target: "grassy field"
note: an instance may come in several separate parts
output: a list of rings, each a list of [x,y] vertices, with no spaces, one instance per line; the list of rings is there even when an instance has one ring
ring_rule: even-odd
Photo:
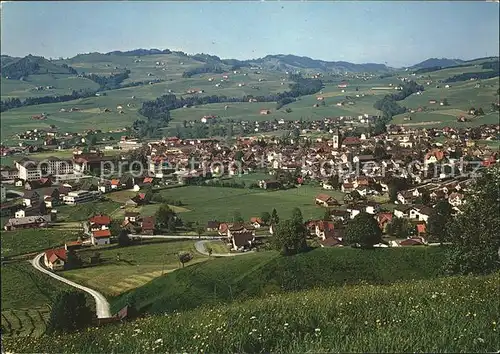
[[[57,281],[36,271],[26,262],[18,263],[2,264],[1,278],[2,286],[1,296],[2,310],[2,336],[39,336],[45,331],[45,327],[49,314],[49,306],[56,293],[69,288]]]
[[[26,78],[25,81],[1,78],[1,99],[4,100],[8,98],[16,98],[23,99],[29,97],[51,96],[71,94],[73,90],[83,90],[81,89],[96,90],[100,87],[98,84],[86,78],[80,78],[73,75],[61,74],[41,74],[39,75],[31,75]],[[35,88],[38,86],[53,86],[53,89],[45,89],[38,92]]]
[[[42,129],[48,129],[51,124],[55,125],[61,132],[80,132],[87,129],[100,129],[104,131],[112,130],[130,125],[133,121],[142,117],[136,112],[140,104],[133,103],[131,99],[126,99],[123,97],[116,98],[105,96],[103,97],[92,97],[60,103],[46,104],[22,107],[3,112],[1,120],[3,129],[1,135],[2,140],[10,138],[16,133],[35,128]],[[44,112],[48,115],[46,120],[35,120],[31,119],[31,115],[38,115]],[[124,114],[120,114],[116,107],[120,105],[123,107]],[[68,111],[75,106],[80,111],[72,112]],[[106,108],[110,109],[112,112],[102,112]],[[130,107],[126,107],[131,101],[134,106]],[[67,112],[60,112],[63,108]]]
[[[28,342],[17,339],[5,339],[4,344],[5,350],[19,352],[46,352],[57,346],[59,352],[190,352],[245,353],[264,352],[287,353],[322,352],[495,352],[500,346],[497,324],[500,317],[500,308],[498,304],[498,284],[500,276],[496,274],[483,277],[457,277],[416,281],[384,286],[367,285],[339,288],[313,290],[259,299],[236,304],[226,304],[168,316],[152,316],[121,325],[110,326],[58,337],[44,337]]]
[[[415,111],[418,107],[427,107],[428,111],[399,115],[394,117],[393,124],[424,125],[436,127],[451,126],[477,126],[483,124],[494,124],[498,123],[498,112],[494,113],[490,112],[491,103],[498,102],[499,97],[495,94],[498,88],[498,78],[474,81],[465,81],[450,83],[451,87],[446,88],[444,84],[440,84],[438,89],[436,81],[444,79],[462,72],[475,72],[479,70],[473,66],[468,68],[456,68],[440,70],[429,74],[433,83],[430,85],[426,85],[427,78],[421,79],[417,79],[417,82],[424,85],[425,91],[420,95],[414,94],[397,103]],[[468,115],[467,112],[472,107],[478,108],[482,107],[486,115],[482,117],[476,118]],[[456,118],[462,115],[469,119],[470,121],[463,123],[456,122]],[[448,99],[449,106],[440,106],[439,102],[445,99]],[[404,121],[404,116],[410,116],[414,119],[410,121]],[[438,104],[430,104],[429,100],[436,100]],[[481,87],[476,87],[477,83]]]
[[[204,224],[210,220],[231,221],[236,211],[240,213],[245,220],[250,220],[251,217],[259,216],[264,211],[271,212],[275,207],[281,219],[289,218],[294,207],[299,207],[303,213],[304,219],[318,218],[324,216],[324,209],[315,205],[314,199],[317,194],[324,193],[319,187],[303,186],[295,189],[272,191],[215,187],[195,186],[188,186],[179,188],[164,190],[159,193],[166,198],[183,202],[183,207],[189,210],[179,214],[183,220],[194,221]],[[341,201],[343,193],[336,191],[325,192]]]
[[[290,257],[283,257],[273,251],[259,252],[238,257],[217,259],[181,270],[155,280],[131,292],[142,310],[152,313],[160,313],[185,310],[203,305],[255,297],[267,296],[285,291],[303,290],[318,287],[353,285],[367,282],[373,284],[387,284],[407,280],[432,278],[439,276],[444,250],[436,247],[422,248],[415,248],[386,249],[367,251],[348,248],[342,249],[332,249],[318,248],[306,253]],[[124,305],[125,296],[113,300],[113,308],[118,309]]]
[[[49,228],[47,229],[31,229],[7,231],[2,232],[0,236],[1,244],[1,253],[2,257],[8,257],[40,251],[58,246],[64,245],[65,241],[74,240],[81,234],[77,231]]]
[[[213,253],[217,254],[218,253],[222,254],[231,252],[230,251],[230,250],[226,243],[227,242],[219,241],[210,241],[203,244],[205,245],[205,249],[211,248]]]
[[[107,215],[112,214],[120,208],[120,204],[113,201],[109,200],[107,201],[96,201],[88,202],[83,204],[75,205],[64,205],[57,208],[58,212],[58,220],[67,222],[76,221],[83,221],[96,214],[101,213]]]
[[[179,268],[178,254],[181,250],[189,252],[195,257],[186,266],[207,260],[208,258],[195,251],[193,241],[181,241],[174,240],[165,242],[149,242],[143,241],[143,244],[122,248],[115,246],[98,249],[103,263],[97,266],[82,268],[63,272],[63,276],[76,282],[88,286],[101,292],[106,296],[114,296],[143,285],[152,280],[165,274],[165,278],[170,276],[168,272]],[[84,262],[88,262],[88,259],[97,249],[79,250],[79,255]]]

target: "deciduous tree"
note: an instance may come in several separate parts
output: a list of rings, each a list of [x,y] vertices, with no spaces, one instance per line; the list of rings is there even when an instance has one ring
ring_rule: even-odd
[[[500,215],[499,211],[500,195],[500,169],[498,165],[485,171],[482,177],[478,178],[473,188],[466,196],[466,202],[461,213],[449,224],[447,232],[452,243],[447,254],[445,269],[448,273],[459,274],[483,274],[493,272],[500,269]]]
[[[357,244],[364,248],[369,248],[376,244],[380,243],[382,239],[382,232],[377,222],[372,215],[362,212],[349,222],[346,228],[345,233],[345,239],[348,244],[353,245]]]

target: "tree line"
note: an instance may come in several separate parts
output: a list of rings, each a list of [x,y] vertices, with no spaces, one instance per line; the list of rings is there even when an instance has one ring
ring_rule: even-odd
[[[448,78],[443,82],[448,83],[473,79],[483,80],[493,78],[499,76],[500,72],[499,62],[497,61],[495,62],[491,62],[483,63],[481,66],[483,70],[490,70],[492,71],[480,72],[465,73],[459,74]]]
[[[128,78],[131,71],[127,69],[127,70],[121,73],[113,74],[109,76],[103,76],[92,73],[90,74],[81,74],[86,78],[91,80],[95,82],[100,85],[100,90],[111,90],[119,88],[121,83]]]
[[[90,97],[95,95],[97,91],[89,90],[73,90],[71,94],[66,95],[31,97],[21,100],[18,98],[9,98],[3,101],[0,101],[0,112],[4,112],[11,109],[34,105],[65,102],[78,99]],[[129,77],[130,70],[126,70],[125,72],[111,75],[112,76],[101,76],[96,74],[82,75],[86,78],[98,83],[100,86],[99,90],[110,90],[125,87],[130,87],[143,85],[150,82],[149,81],[135,82],[124,85],[120,83]],[[61,66],[69,69],[71,73],[77,74],[76,70],[64,64]]]
[[[375,126],[374,133],[379,134],[386,131],[385,125],[389,123],[394,115],[405,113],[407,109],[401,106],[396,102],[401,101],[410,96],[410,95],[419,91],[424,91],[424,87],[418,84],[413,80],[408,82],[403,85],[401,90],[396,93],[387,95],[381,99],[375,102],[373,107],[378,110],[382,111],[382,117],[377,120]]]
[[[194,68],[183,72],[182,77],[185,78],[189,78],[195,75],[205,73],[209,73],[220,74],[224,72],[224,70],[220,67],[221,66],[208,64],[201,67]]]
[[[81,90],[77,91],[73,90],[71,94],[67,95],[53,96],[29,97],[23,100],[16,98],[9,98],[3,101],[0,101],[0,112],[4,112],[11,109],[34,105],[53,103],[65,102],[75,100],[77,99],[90,97],[95,95],[95,91]]]

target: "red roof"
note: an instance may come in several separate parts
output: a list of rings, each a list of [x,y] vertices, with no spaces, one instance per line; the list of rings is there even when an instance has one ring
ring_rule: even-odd
[[[425,233],[426,231],[426,225],[424,224],[417,224],[416,227],[417,225],[417,229],[418,233]]]
[[[155,228],[155,218],[152,216],[146,216],[148,217],[144,217],[142,223],[142,229],[145,230],[154,230]]]
[[[64,248],[61,248],[57,249],[51,249],[46,251],[45,254],[47,258],[50,262],[54,262],[50,259],[54,256],[64,261],[68,260],[67,259],[66,251]]]
[[[319,226],[318,227],[320,231],[334,230],[334,224],[333,222],[325,221],[321,221],[315,225]]]
[[[144,183],[151,183],[153,182],[153,178],[149,177],[148,177],[144,178],[143,184]]]
[[[355,137],[346,137],[342,142],[342,144],[349,145],[360,144],[361,142],[361,140],[359,138]]]
[[[111,223],[111,219],[109,216],[101,215],[97,215],[89,219],[89,222],[94,224],[103,225],[108,225]]]
[[[94,238],[98,238],[109,237],[111,236],[110,230],[108,229],[104,230],[98,230],[93,232],[92,234]]]
[[[112,181],[111,179],[111,184],[114,185],[119,185],[120,182],[118,181],[120,180],[114,179]]]

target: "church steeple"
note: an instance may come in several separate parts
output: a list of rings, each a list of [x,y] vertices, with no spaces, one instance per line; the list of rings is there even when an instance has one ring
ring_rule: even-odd
[[[341,140],[341,136],[338,128],[336,128],[334,133],[333,136],[333,149],[339,149]]]

